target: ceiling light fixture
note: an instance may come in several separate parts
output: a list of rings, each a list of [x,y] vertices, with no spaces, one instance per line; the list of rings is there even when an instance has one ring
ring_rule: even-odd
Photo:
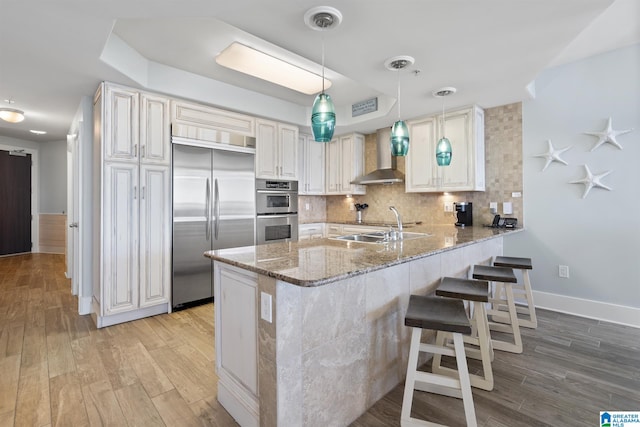
[[[317,95],[312,106],[311,119],[311,126],[314,140],[318,142],[330,142],[334,133],[336,121],[334,104],[330,96],[325,93],[325,53],[324,36],[322,39],[322,89],[321,93]],[[342,15],[337,9],[326,6],[322,6],[309,9],[304,16],[304,20],[307,25],[314,30],[319,31],[326,31],[337,27],[342,22]]]
[[[18,123],[23,121],[25,117],[24,112],[20,110],[11,108],[0,108],[0,119],[10,123]]]
[[[414,58],[410,56],[399,56],[388,59],[385,63],[385,67],[390,70],[397,72],[398,80],[397,88],[398,112],[398,119],[392,126],[390,139],[392,156],[406,156],[409,148],[409,140],[410,140],[408,128],[405,121],[401,120],[401,110],[400,71],[415,62]]]
[[[43,135],[47,133],[46,131],[36,130],[30,130],[31,133],[38,135]]]
[[[317,80],[318,75],[297,66],[253,48],[237,42],[233,42],[219,54],[215,58],[217,64],[279,85],[308,95],[312,95],[320,90],[322,84]],[[327,80],[321,83],[329,87],[331,86],[331,82]]]
[[[436,97],[440,97],[443,99],[442,106],[442,136],[436,144],[436,158],[438,166],[449,166],[452,159],[452,147],[449,139],[445,137],[445,129],[446,127],[445,116],[444,97],[451,95],[457,92],[455,87],[444,87],[432,93]]]

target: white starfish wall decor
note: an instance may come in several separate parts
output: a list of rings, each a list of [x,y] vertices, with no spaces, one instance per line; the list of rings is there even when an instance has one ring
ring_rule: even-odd
[[[617,141],[615,137],[629,133],[634,130],[632,129],[623,130],[619,131],[612,130],[612,118],[610,117],[608,118],[607,127],[603,131],[599,132],[584,132],[584,134],[596,136],[600,139],[598,141],[590,151],[593,151],[597,148],[605,143],[609,143],[615,146],[620,149],[622,149],[622,147]]]
[[[571,148],[571,146],[561,149],[555,150],[551,141],[552,140],[547,140],[548,144],[548,148],[547,152],[535,155],[532,157],[538,157],[545,158],[546,162],[542,170],[545,171],[550,164],[555,161],[565,165],[569,164],[566,161],[560,158],[560,155]]]
[[[586,198],[592,188],[601,188],[606,190],[611,191],[612,189],[601,182],[601,179],[610,174],[613,171],[607,171],[601,174],[594,175],[590,170],[586,164],[584,166],[586,172],[586,176],[580,180],[572,181],[569,183],[578,184],[584,184],[585,186],[584,192],[582,198]]]

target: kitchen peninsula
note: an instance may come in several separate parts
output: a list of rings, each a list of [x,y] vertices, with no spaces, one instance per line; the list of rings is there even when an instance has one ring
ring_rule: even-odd
[[[322,239],[210,251],[204,254],[214,260],[216,361],[218,373],[218,399],[242,426],[344,426],[350,423],[404,379],[409,345],[409,333],[403,321],[410,294],[425,294],[433,292],[441,276],[466,276],[470,265],[487,262],[494,256],[502,254],[503,236],[520,231],[477,227],[458,228],[450,225],[421,225],[413,228],[411,232],[428,233],[427,237],[385,243],[364,243],[332,239]]]

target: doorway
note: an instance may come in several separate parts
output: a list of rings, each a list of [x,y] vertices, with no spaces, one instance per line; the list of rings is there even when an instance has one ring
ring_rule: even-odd
[[[32,161],[31,154],[26,153],[22,150],[16,150],[8,151],[0,150],[0,256],[32,252],[32,207],[31,203],[32,193]]]

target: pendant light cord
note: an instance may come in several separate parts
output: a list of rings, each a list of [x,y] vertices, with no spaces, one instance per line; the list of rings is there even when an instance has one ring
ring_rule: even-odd
[[[325,87],[325,45],[324,36],[321,37],[322,43],[322,92],[324,95]]]
[[[442,130],[441,128],[442,134],[443,139],[445,137],[444,133],[445,135],[445,104],[444,97],[443,95],[442,110],[443,119],[442,122]]]
[[[400,96],[401,98],[400,81],[400,69],[398,69],[397,72],[397,83],[398,88],[397,88],[398,108],[398,120],[401,120],[401,101]]]

